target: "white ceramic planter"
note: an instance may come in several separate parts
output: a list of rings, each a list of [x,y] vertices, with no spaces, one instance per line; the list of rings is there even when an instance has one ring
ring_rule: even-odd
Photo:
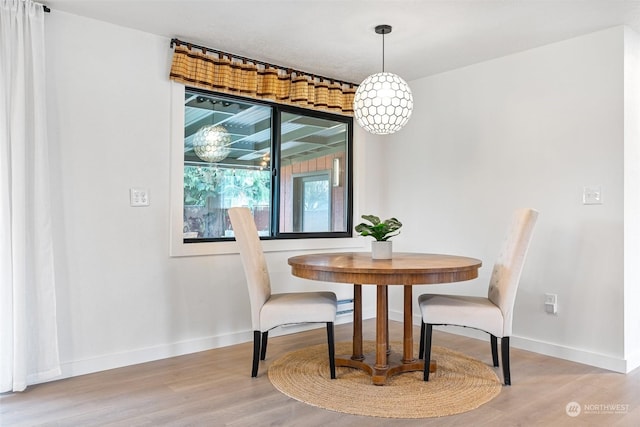
[[[372,241],[371,249],[372,259],[392,259],[392,243],[391,239],[386,241]]]

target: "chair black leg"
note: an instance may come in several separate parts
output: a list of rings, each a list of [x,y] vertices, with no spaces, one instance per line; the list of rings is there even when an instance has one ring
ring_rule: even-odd
[[[499,366],[497,342],[497,337],[491,334],[491,349],[493,361],[493,365],[494,367],[498,367]]]
[[[268,331],[266,331],[262,333],[262,340],[261,347],[260,360],[265,360],[266,356],[266,352],[268,339]]]
[[[424,336],[423,334],[424,340],[424,381],[428,381],[429,379],[430,364],[431,358],[432,329],[432,324],[423,324],[424,328]]]
[[[511,385],[510,370],[509,346],[509,337],[502,337],[501,342],[502,361],[503,367],[504,384],[509,386]]]
[[[256,330],[254,333],[254,345],[253,352],[252,373],[251,377],[256,377],[258,372],[258,366],[260,353],[261,343],[260,345],[261,337],[261,332]]]
[[[426,323],[422,322],[421,323],[420,340],[419,353],[418,353],[421,358],[424,352],[424,347],[425,343],[424,342],[425,324]]]
[[[328,349],[329,355],[330,373],[331,379],[335,379],[336,377],[335,355],[334,332],[334,322],[327,322],[326,326],[327,332]]]

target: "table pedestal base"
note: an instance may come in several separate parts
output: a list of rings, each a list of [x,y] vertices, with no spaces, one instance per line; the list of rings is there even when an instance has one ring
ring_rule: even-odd
[[[373,385],[384,385],[389,377],[398,374],[406,372],[420,371],[424,371],[424,361],[420,359],[416,359],[408,362],[403,361],[401,355],[391,352],[388,357],[388,365],[385,367],[377,367],[375,363],[376,353],[369,353],[364,355],[364,359],[360,360],[356,360],[349,356],[342,355],[336,357],[336,366],[353,368],[362,370],[371,376]],[[437,361],[431,360],[429,368],[430,373],[436,372],[437,367]]]

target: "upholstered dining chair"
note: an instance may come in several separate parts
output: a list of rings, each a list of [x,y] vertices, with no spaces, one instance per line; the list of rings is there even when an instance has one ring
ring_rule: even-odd
[[[254,336],[252,377],[257,377],[259,360],[265,360],[268,337],[268,332],[275,327],[289,324],[312,323],[326,323],[330,373],[332,380],[336,377],[335,368],[334,324],[337,310],[337,299],[335,293],[326,291],[271,294],[271,288],[270,277],[255,222],[249,209],[242,207],[229,208],[228,213],[239,249],[248,287]]]
[[[517,290],[532,234],[538,215],[538,211],[528,208],[516,210],[501,251],[494,265],[490,279],[487,297],[434,294],[424,294],[419,296],[418,301],[422,317],[420,354],[425,359],[424,380],[428,382],[432,337],[432,325],[452,325],[475,328],[489,333],[491,338],[491,348],[494,367],[498,367],[497,338],[501,338],[501,350],[504,385],[511,385],[509,351],[509,339],[512,333],[513,309]]]

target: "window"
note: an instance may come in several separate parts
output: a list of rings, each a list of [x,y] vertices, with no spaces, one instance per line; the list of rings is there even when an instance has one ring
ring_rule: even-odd
[[[187,88],[184,97],[183,232],[184,243],[232,240],[233,233],[227,214],[228,209],[235,206],[248,206],[253,213],[260,235],[267,239],[281,239],[323,237],[351,237],[352,189],[351,158],[352,118],[344,116],[218,94]]]

